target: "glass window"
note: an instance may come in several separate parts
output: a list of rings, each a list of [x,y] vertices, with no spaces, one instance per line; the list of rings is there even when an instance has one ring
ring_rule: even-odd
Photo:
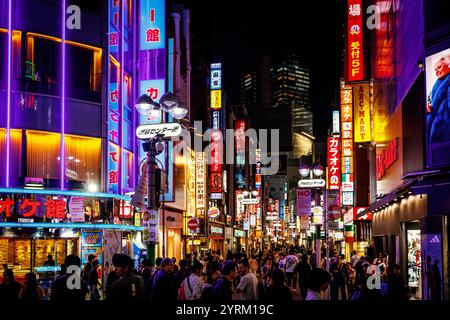
[[[24,91],[28,91],[37,92],[54,95],[60,95],[59,89],[60,79],[59,79],[61,60],[61,43],[54,39],[50,39],[38,37],[31,35],[27,35],[27,52],[25,64],[25,72],[22,77],[26,79]]]
[[[60,158],[60,134],[54,133],[34,131],[26,131],[27,177],[43,178],[46,187],[57,187],[59,183],[59,176],[60,168],[59,164]]]
[[[68,74],[67,81],[69,85],[69,88],[66,92],[67,96],[72,98],[100,102],[101,100],[101,49],[96,50],[73,44],[66,45],[67,63],[67,70]]]
[[[101,139],[65,135],[66,175],[67,180],[72,181],[68,186],[69,189],[85,189],[86,186],[82,183],[94,183],[99,185],[100,181],[101,155]]]

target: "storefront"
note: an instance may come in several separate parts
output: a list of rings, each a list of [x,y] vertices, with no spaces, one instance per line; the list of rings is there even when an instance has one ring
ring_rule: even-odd
[[[175,257],[177,261],[180,261],[182,254],[182,247],[183,217],[181,213],[166,209],[163,216],[162,210],[160,210],[160,244],[158,244],[156,249],[158,253],[157,257],[161,257],[165,256],[171,258]],[[165,241],[166,245],[166,254],[163,253],[163,249],[162,242]],[[165,228],[165,234],[163,234],[163,228]]]
[[[134,214],[139,214],[132,211],[128,212],[122,210],[125,199],[116,199],[108,194],[87,194],[80,192],[40,190],[25,190],[17,189],[15,193],[5,192],[2,188],[0,195],[0,265],[4,265],[13,270],[19,281],[23,280],[24,275],[29,272],[35,272],[38,276],[40,284],[45,290],[56,276],[67,255],[74,254],[80,256],[82,263],[86,263],[88,254],[95,254],[100,263],[99,278],[102,282],[102,270],[112,265],[112,255],[116,253],[124,253],[133,256],[133,243],[139,240],[136,236],[142,228],[134,225]],[[52,267],[45,266],[49,254],[56,264]]]
[[[234,239],[233,244],[234,246],[234,250],[237,251],[241,250],[241,248],[245,248],[245,242],[246,232],[241,229],[234,229]]]
[[[372,214],[368,213],[359,218],[357,215],[367,209],[366,207],[351,207],[343,216],[344,227],[345,249],[345,257],[349,260],[353,251],[357,251],[356,252],[358,256],[363,256],[367,255],[366,249],[371,241],[372,219]]]
[[[225,225],[217,222],[209,222],[208,238],[209,244],[208,248],[213,251],[215,251],[220,250],[222,254],[226,251],[224,251],[225,245]]]
[[[225,227],[225,252],[223,253],[227,253],[228,251],[229,250],[233,252],[233,228],[229,227]]]

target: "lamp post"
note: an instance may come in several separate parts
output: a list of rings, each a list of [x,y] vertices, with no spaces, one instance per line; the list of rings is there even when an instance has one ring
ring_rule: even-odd
[[[299,172],[300,176],[304,179],[313,179],[313,176],[320,178],[322,177],[324,170],[323,166],[319,163],[315,163],[311,168],[306,164],[301,164],[299,168]],[[315,251],[316,249],[316,267],[321,267],[321,258],[320,235],[320,228],[318,232],[316,229]],[[325,243],[326,251],[326,257],[328,257],[328,245],[327,241],[328,225],[328,214],[327,210],[324,210],[325,217],[324,218],[324,222],[326,245]],[[315,186],[320,195],[322,192],[320,191],[324,188],[321,186]],[[328,261],[326,258],[327,264],[327,271],[328,269]]]
[[[152,138],[144,141],[143,148],[147,155],[148,184],[147,191],[147,210],[153,210],[157,212],[159,208],[159,195],[161,190],[159,190],[161,173],[160,169],[157,169],[157,161],[156,156],[164,151],[164,136],[159,134]],[[183,119],[186,115],[188,111],[186,106],[179,101],[179,98],[170,92],[167,92],[160,98],[159,103],[154,101],[148,95],[144,94],[139,97],[136,102],[135,105],[136,110],[141,114],[146,116],[156,117],[161,114],[161,110],[167,113],[177,120]],[[147,257],[153,262],[155,259],[155,242],[149,242],[147,245]],[[163,237],[162,246],[163,256],[166,256],[165,239],[164,203],[164,192],[163,194]]]

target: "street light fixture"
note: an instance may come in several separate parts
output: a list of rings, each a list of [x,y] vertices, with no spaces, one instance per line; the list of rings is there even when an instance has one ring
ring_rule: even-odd
[[[305,178],[309,177],[310,173],[310,169],[308,165],[306,164],[301,164],[299,168],[299,172],[302,177]]]
[[[322,175],[324,171],[324,169],[322,165],[318,163],[313,166],[313,174],[318,177],[322,176]]]
[[[183,119],[186,115],[188,111],[186,105],[182,104],[177,96],[170,92],[167,92],[160,97],[159,103],[154,101],[151,97],[145,94],[141,95],[137,100],[135,104],[136,110],[142,115],[156,117],[161,112],[161,108],[165,112],[170,114],[174,119],[179,120]],[[158,159],[155,157],[164,150],[163,140],[163,136],[157,134],[156,136],[145,141],[143,145],[144,150],[147,154],[148,188],[147,186],[147,210],[158,210],[159,204],[159,199],[156,198],[160,191],[157,186],[159,185],[156,180],[158,176],[156,168]],[[154,260],[155,243],[149,243],[148,245],[147,256],[149,259]],[[163,256],[165,256],[165,228],[164,205],[164,191],[163,193],[163,241],[162,246]]]

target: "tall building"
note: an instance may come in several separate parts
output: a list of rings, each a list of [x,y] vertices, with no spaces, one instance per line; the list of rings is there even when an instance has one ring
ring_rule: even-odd
[[[141,212],[130,204],[129,193],[135,190],[145,156],[141,143],[135,136],[136,126],[154,121],[137,113],[133,103],[144,92],[157,101],[167,90],[176,93],[186,105],[190,105],[189,24],[188,10],[166,6],[166,0],[137,0],[83,2],[79,4],[79,24],[75,13],[68,9],[70,1],[20,0],[16,1],[0,0],[0,253],[0,263],[9,265],[20,276],[43,264],[48,254],[52,254],[59,265],[63,263],[65,255],[72,253],[81,255],[83,262],[89,252],[99,256],[100,263],[111,262],[112,254],[118,252],[126,253],[140,260],[140,254],[146,250],[138,236],[144,229],[141,225]],[[165,215],[155,233],[166,243],[166,255],[180,258],[185,205],[183,186],[178,187],[174,182],[182,168],[171,161],[173,145],[167,144],[166,150],[159,158],[166,173]],[[142,234],[142,240],[149,237],[148,232]],[[162,246],[156,246],[161,256]]]
[[[295,54],[286,54],[281,56],[279,60],[275,62],[272,68],[272,103],[276,106],[287,105],[292,107],[292,133],[298,133],[305,132],[309,134],[313,134],[313,122],[312,114],[310,110],[310,76],[309,69],[304,67],[299,56]]]

